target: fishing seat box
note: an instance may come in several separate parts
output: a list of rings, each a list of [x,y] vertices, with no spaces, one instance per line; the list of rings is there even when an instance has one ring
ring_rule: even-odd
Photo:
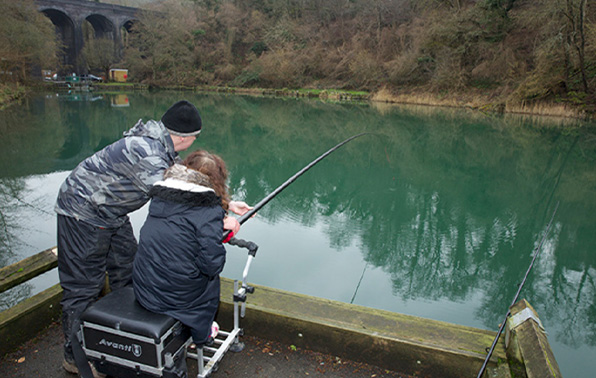
[[[126,377],[133,376],[142,378],[165,377],[179,378],[186,377],[186,347],[190,344],[191,338],[190,329],[169,316],[153,313],[145,309],[136,301],[132,285],[110,293],[90,306],[81,316],[81,344],[88,359],[94,362],[97,371],[116,377]]]

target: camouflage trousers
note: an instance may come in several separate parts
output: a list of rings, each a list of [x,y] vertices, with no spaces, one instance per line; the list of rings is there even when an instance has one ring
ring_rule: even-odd
[[[64,350],[65,358],[69,363],[73,361],[71,337],[78,331],[80,324],[80,317],[87,307],[98,298],[104,286],[106,271],[108,275],[110,288],[114,290],[123,287],[132,283],[132,267],[137,248],[137,242],[134,236],[130,220],[118,228],[101,228],[68,216],[58,215],[57,224],[58,268],[60,283],[63,289],[63,296],[61,301],[62,311],[62,323],[65,339]]]

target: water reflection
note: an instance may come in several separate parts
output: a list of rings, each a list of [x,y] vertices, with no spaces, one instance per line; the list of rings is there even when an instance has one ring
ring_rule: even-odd
[[[57,172],[44,192],[43,209],[50,212],[59,182],[78,162],[118,138],[139,119],[158,119],[172,102],[185,98],[195,102],[203,115],[204,131],[194,146],[221,154],[231,171],[230,186],[236,198],[255,204],[314,158],[347,137],[365,131],[375,134],[352,141],[317,165],[259,212],[258,217],[244,225],[241,236],[258,241],[262,252],[250,275],[258,283],[338,300],[496,330],[530,262],[533,250],[544,232],[555,203],[561,201],[555,225],[522,293],[536,308],[547,328],[563,373],[573,376],[594,368],[594,362],[559,359],[566,347],[592,351],[596,345],[596,308],[594,236],[596,135],[594,125],[571,129],[569,123],[514,116],[490,117],[479,113],[424,107],[368,106],[322,103],[317,101],[171,93],[129,93],[125,100],[107,94],[93,102],[37,97],[0,114],[0,159],[2,180],[26,181],[33,175]],[[0,258],[4,264],[10,253],[21,255],[34,252],[3,243]],[[245,260],[230,253],[228,271]],[[36,252],[54,245],[53,234],[37,247]],[[43,217],[42,222],[54,222],[52,217]]]
[[[30,190],[27,187],[25,178],[0,178],[0,267],[12,264],[20,259],[16,252],[23,249],[29,249],[36,248],[29,242],[28,235],[28,229],[30,224],[36,221],[30,217],[31,213],[46,212],[41,207],[39,198],[35,198],[29,195]],[[32,284],[26,283],[0,294],[0,312],[13,306],[24,299],[32,295]]]
[[[8,264],[10,260],[14,257],[13,248],[24,242],[19,236],[21,229],[19,217],[19,204],[18,199],[24,188],[24,180],[18,179],[2,178],[0,181],[0,250],[4,252],[0,254],[0,266],[4,266]]]

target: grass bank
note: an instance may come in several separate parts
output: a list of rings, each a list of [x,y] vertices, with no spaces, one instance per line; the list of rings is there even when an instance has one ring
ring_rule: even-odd
[[[549,100],[516,103],[503,100],[498,93],[482,90],[467,90],[463,92],[439,92],[415,88],[407,88],[396,90],[389,90],[384,88],[374,92],[358,91],[350,91],[334,89],[286,89],[223,87],[206,86],[186,89],[192,90],[225,93],[256,95],[266,95],[315,98],[331,101],[370,101],[388,103],[466,108],[489,113],[507,113],[582,119],[589,120],[594,119],[595,111],[590,111],[584,104],[573,104]]]
[[[309,89],[305,88],[295,89],[281,88],[283,89],[259,88],[225,87],[205,86],[203,87],[196,87],[197,91],[254,95],[267,95],[289,97],[296,97],[319,98],[324,100],[339,101],[365,101],[371,99],[371,93],[364,91],[349,91],[334,89]]]
[[[371,95],[370,100],[379,102],[452,107],[467,108],[489,113],[502,113],[521,114],[593,120],[596,113],[593,109],[589,109],[584,103],[576,104],[554,100],[514,101],[505,99],[497,92],[482,90],[468,89],[463,92],[450,91],[446,92],[427,91],[419,88],[408,88],[396,90],[381,89]]]

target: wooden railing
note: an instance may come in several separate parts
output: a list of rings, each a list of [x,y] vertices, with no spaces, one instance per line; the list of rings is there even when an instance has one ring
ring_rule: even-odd
[[[62,296],[62,288],[57,284],[33,296],[0,313],[0,356],[11,351],[20,345],[36,336],[42,330],[60,317],[61,309],[59,303]],[[57,248],[50,248],[12,265],[0,269],[0,293],[4,292],[41,274],[57,267]]]

